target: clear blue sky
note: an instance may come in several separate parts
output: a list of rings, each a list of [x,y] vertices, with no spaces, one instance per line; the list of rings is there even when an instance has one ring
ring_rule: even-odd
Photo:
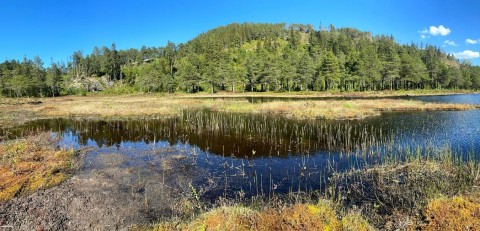
[[[338,27],[353,27],[376,34],[391,34],[401,43],[436,44],[448,53],[455,53],[457,57],[468,57],[474,65],[480,65],[480,4],[478,0],[449,1],[435,0],[405,0],[401,1],[379,0],[327,1],[235,0],[202,1],[96,0],[0,0],[0,59],[21,59],[25,56],[32,58],[37,54],[49,65],[51,57],[55,61],[65,61],[75,50],[82,50],[85,54],[91,52],[94,46],[111,45],[114,41],[119,49],[139,48],[143,45],[150,46],[164,46],[168,40],[176,43],[185,42],[200,33],[216,27],[234,22],[277,22],[313,24],[317,29],[320,24],[325,27],[332,24]]]

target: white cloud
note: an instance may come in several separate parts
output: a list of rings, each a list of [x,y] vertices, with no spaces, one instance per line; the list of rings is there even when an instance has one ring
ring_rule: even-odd
[[[469,44],[473,44],[471,45],[475,44],[480,43],[480,39],[476,40],[470,39],[466,39],[466,43]]]
[[[466,50],[462,52],[452,53],[457,59],[468,59],[479,58],[480,56],[480,52],[475,52],[470,50]]]
[[[459,45],[454,42],[455,41],[446,40],[445,39],[444,43],[451,46],[457,46]]]
[[[427,36],[423,34],[419,36],[422,38],[420,39],[424,39],[428,37]]]
[[[451,31],[450,29],[445,27],[442,25],[441,25],[437,27],[433,26],[429,26],[431,27],[420,32],[423,34],[429,34],[433,36],[439,36],[437,35],[445,36],[451,33]]]

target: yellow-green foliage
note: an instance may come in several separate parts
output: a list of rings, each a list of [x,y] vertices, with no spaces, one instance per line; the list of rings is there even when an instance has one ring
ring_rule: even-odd
[[[1,143],[0,144],[0,201],[8,200],[17,195],[29,194],[39,189],[46,188],[57,185],[68,178],[68,172],[71,168],[73,153],[71,150],[57,150],[55,138],[49,133],[43,133],[38,135]]]
[[[342,222],[343,230],[348,231],[370,231],[375,230],[362,216],[360,213],[356,212],[351,212],[342,218]]]
[[[341,221],[337,218],[332,206],[328,203],[322,201],[316,205],[304,204],[299,204],[288,207],[279,212],[266,212],[261,214],[261,228],[258,230],[341,230],[342,226]]]
[[[257,212],[248,208],[235,206],[233,207],[221,207],[213,210],[203,215],[186,227],[189,230],[250,230],[256,222]]]
[[[112,96],[92,95],[85,97],[72,96],[66,97],[42,98],[42,104],[29,104],[26,99],[10,100],[0,99],[0,127],[10,126],[37,118],[56,117],[87,117],[120,118],[170,116],[180,115],[185,110],[206,110],[240,113],[274,114],[299,119],[317,119],[321,118],[332,119],[356,119],[378,115],[383,111],[414,110],[466,110],[475,108],[475,105],[426,103],[421,102],[395,99],[371,99],[338,101],[326,100],[306,100],[291,102],[268,102],[251,104],[245,101],[215,99],[217,100],[194,99],[190,97],[202,97],[198,95],[144,95]],[[257,94],[248,94],[222,95],[203,95],[203,97],[268,96],[282,97],[304,97],[300,95],[295,95],[284,93],[279,95]],[[319,97],[332,96],[328,92],[321,95],[307,95]],[[356,93],[368,97],[368,93]]]
[[[259,211],[244,207],[236,206],[217,208],[200,216],[192,222],[186,224],[171,222],[166,222],[156,225],[152,230],[251,230],[366,230],[364,231],[374,230],[362,216],[358,213],[349,213],[341,219],[339,217],[333,208],[332,204],[327,201],[320,201],[317,205],[307,204],[297,204],[280,209],[268,208]],[[134,230],[142,230],[137,227]]]
[[[425,210],[425,214],[427,218],[428,224],[426,227],[427,230],[480,230],[480,200],[467,197],[455,197],[453,198],[442,198],[431,200],[428,204]]]

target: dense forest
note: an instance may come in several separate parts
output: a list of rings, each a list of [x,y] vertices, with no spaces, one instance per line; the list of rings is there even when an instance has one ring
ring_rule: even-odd
[[[75,51],[68,62],[53,62],[47,67],[40,58],[17,60],[7,60],[0,64],[0,87],[2,95],[12,97],[37,96],[54,96],[107,90],[111,88],[145,92],[156,92],[241,91],[359,91],[413,89],[471,89],[478,90],[480,86],[480,67],[471,65],[467,60],[461,62],[437,47],[426,44],[398,44],[392,36],[376,35],[351,28],[336,28],[332,26],[316,30],[311,25],[291,24],[267,24],[245,23],[243,24],[232,24],[214,29],[200,35],[186,43],[177,45],[170,42],[163,47],[143,47],[139,49],[117,50],[115,43],[109,47],[93,48],[92,53],[86,55],[81,51]]]

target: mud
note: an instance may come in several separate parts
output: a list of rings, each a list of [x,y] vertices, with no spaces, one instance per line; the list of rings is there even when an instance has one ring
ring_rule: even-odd
[[[0,204],[0,230],[127,230],[133,224],[150,224],[161,219],[180,213],[178,206],[181,201],[189,200],[189,185],[203,175],[202,171],[194,165],[186,151],[165,148],[157,151],[161,153],[152,155],[146,165],[132,165],[136,158],[146,158],[142,155],[136,156],[129,156],[124,153],[94,152],[85,158],[85,163],[72,178],[57,187],[37,192],[26,197],[18,197]]]

